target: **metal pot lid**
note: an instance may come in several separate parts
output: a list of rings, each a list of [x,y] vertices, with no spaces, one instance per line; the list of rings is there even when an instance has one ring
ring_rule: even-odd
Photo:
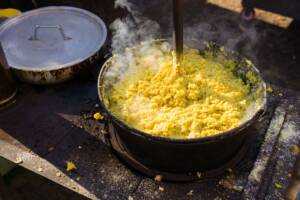
[[[106,40],[107,32],[106,26],[100,18],[88,11],[77,8],[59,6],[61,7],[47,7],[26,12],[8,20],[1,25],[0,30],[0,40],[3,44],[9,65],[13,68],[29,71],[37,71],[54,70],[59,69],[77,64],[87,59],[98,51],[102,46]]]

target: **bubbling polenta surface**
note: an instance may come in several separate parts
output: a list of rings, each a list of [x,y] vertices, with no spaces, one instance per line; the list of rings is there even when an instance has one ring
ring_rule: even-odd
[[[176,138],[198,138],[216,135],[233,128],[239,125],[250,103],[251,99],[249,96],[249,86],[233,74],[232,69],[221,64],[211,59],[206,58],[199,54],[199,51],[195,49],[189,49],[184,52],[183,61],[180,67],[174,68],[172,64],[172,56],[167,54],[161,63],[155,68],[151,67],[150,58],[148,56],[137,58],[136,66],[136,70],[123,78],[113,85],[110,95],[108,107],[113,114],[128,125],[149,134],[163,137]]]

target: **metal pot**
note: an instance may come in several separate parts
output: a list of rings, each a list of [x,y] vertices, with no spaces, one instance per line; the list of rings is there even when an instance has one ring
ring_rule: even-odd
[[[98,80],[98,91],[101,104],[113,126],[122,145],[131,156],[138,161],[149,168],[165,172],[178,173],[201,172],[216,169],[227,162],[234,157],[244,144],[247,135],[251,134],[250,127],[253,123],[257,121],[264,111],[266,107],[266,87],[264,82],[260,75],[259,71],[246,59],[235,53],[220,47],[214,44],[205,45],[202,42],[198,49],[202,52],[210,50],[215,55],[221,55],[234,60],[238,62],[235,73],[243,79],[246,79],[246,72],[251,71],[257,79],[257,84],[251,86],[252,94],[257,95],[258,108],[252,113],[250,117],[239,126],[235,128],[214,136],[192,139],[181,139],[165,138],[151,135],[138,130],[129,126],[114,116],[104,102],[105,91],[111,86],[105,82],[105,76],[109,68],[113,67],[112,62],[113,57],[107,61],[103,66],[100,72]]]
[[[51,70],[47,70],[35,71],[37,70],[20,69],[12,68],[13,74],[17,77],[22,81],[33,84],[46,85],[59,83],[67,81],[75,77],[82,71],[93,64],[95,64],[94,62],[99,56],[99,52],[97,52],[97,53],[86,60],[80,63],[56,69]]]
[[[0,43],[0,109],[3,108],[9,104],[14,100],[17,93],[17,86],[11,74],[11,72],[9,68],[7,63],[5,54],[3,50],[1,42]]]
[[[51,84],[65,81],[71,79],[76,75],[89,63],[97,56],[100,49],[103,45],[106,39],[107,33],[106,27],[104,23],[99,17],[88,11],[77,8],[61,6],[62,7],[47,7],[26,12],[19,15],[4,22],[0,28],[0,38],[7,56],[8,63],[17,77],[26,82],[37,84]]]

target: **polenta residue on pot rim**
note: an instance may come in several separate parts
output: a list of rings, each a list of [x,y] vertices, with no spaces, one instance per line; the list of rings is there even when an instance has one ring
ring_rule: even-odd
[[[249,106],[254,99],[250,94],[250,85],[235,75],[232,69],[234,65],[233,61],[228,61],[226,66],[206,56],[200,55],[198,50],[194,49],[186,49],[183,56],[183,62],[180,67],[174,68],[172,64],[172,58],[171,53],[163,53],[155,51],[146,53],[139,51],[135,54],[130,54],[134,59],[129,62],[131,66],[122,72],[123,73],[113,85],[109,93],[105,99],[105,103],[113,115],[128,125],[149,134],[163,137],[176,138],[198,138],[216,135],[233,128],[239,126],[244,117]],[[255,81],[255,77],[250,77]]]

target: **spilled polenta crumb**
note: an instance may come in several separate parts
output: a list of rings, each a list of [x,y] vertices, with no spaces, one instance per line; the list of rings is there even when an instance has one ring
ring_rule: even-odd
[[[98,112],[94,114],[93,117],[95,120],[100,120],[104,119],[104,116],[102,115]]]
[[[24,162],[23,161],[21,157],[16,157],[15,162],[16,164],[20,164]]]
[[[278,189],[282,189],[283,187],[284,186],[278,183],[275,183],[275,187]]]
[[[156,175],[154,178],[154,180],[160,182],[162,180],[162,176],[160,175]]]
[[[273,91],[272,87],[269,86],[267,89],[268,94],[269,93],[273,93]]]
[[[67,161],[66,164],[67,162],[67,168],[66,169],[67,171],[71,171],[77,169],[76,165],[71,161]]]

